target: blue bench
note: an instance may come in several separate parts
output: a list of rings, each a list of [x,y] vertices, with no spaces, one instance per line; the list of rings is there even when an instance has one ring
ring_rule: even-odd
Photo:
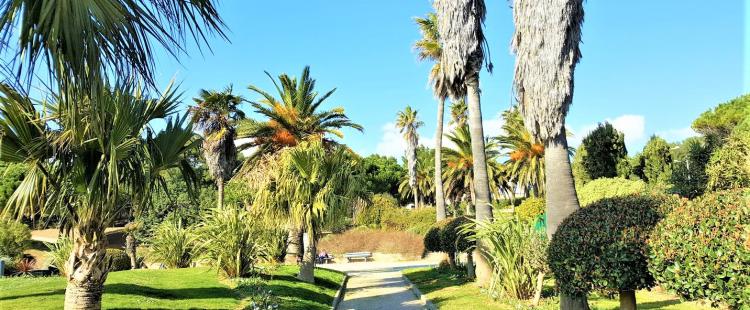
[[[354,252],[352,253],[348,253],[344,254],[344,258],[346,258],[348,263],[355,259],[361,259],[365,261],[365,262],[372,257],[372,253],[370,252]]]

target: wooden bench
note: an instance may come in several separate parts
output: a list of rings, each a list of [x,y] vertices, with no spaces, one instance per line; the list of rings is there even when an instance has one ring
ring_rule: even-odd
[[[348,253],[344,254],[344,256],[347,260],[347,262],[350,262],[355,259],[363,259],[365,262],[372,257],[372,253],[370,252],[354,252],[352,253]]]

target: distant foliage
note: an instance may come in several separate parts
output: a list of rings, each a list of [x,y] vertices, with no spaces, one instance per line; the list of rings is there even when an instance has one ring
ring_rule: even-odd
[[[608,198],[621,197],[644,192],[648,189],[645,182],[638,180],[632,180],[621,178],[603,178],[592,181],[577,189],[578,196],[580,205],[584,207],[603,199]]]
[[[645,178],[644,180],[650,184],[668,184],[671,177],[671,167],[672,163],[671,146],[663,139],[657,136],[652,136],[645,146],[642,154],[643,162],[643,174]]]
[[[27,169],[24,164],[10,163],[6,163],[0,162],[0,211],[6,206],[8,199],[20,184],[23,179]]]
[[[0,219],[0,258],[5,257],[9,258],[14,261],[20,259],[23,254],[23,251],[30,246],[31,231],[25,224],[13,221],[8,221]]]
[[[129,270],[131,269],[130,259],[124,251],[119,249],[106,249],[107,257],[109,261],[109,271],[111,272]]]
[[[430,207],[424,207],[426,208],[414,209],[412,210],[403,208],[389,209],[382,213],[381,222],[381,227],[384,229],[406,231],[420,235],[424,235],[436,221],[436,212],[434,208]]]
[[[164,222],[158,226],[154,233],[153,237],[149,240],[150,246],[150,252],[149,257],[151,261],[161,263],[168,268],[184,268],[189,267],[194,257],[195,245],[195,237],[193,232],[190,228],[184,227],[181,221],[172,219]]]
[[[364,226],[374,228],[380,227],[383,215],[385,213],[399,208],[398,202],[392,195],[385,193],[372,195],[371,203],[366,205],[355,214],[354,223],[357,226]]]
[[[686,198],[694,198],[703,194],[706,189],[708,178],[706,172],[706,167],[711,155],[711,147],[699,137],[694,137],[686,140],[679,146],[674,154],[673,173],[672,171],[671,182],[673,186],[672,192]]]
[[[366,175],[365,177],[368,190],[376,194],[388,194],[394,197],[398,197],[399,193],[398,188],[402,179],[406,174],[406,170],[397,162],[396,158],[378,155],[374,154],[362,159],[361,164],[365,171]]]
[[[750,133],[746,133],[741,131],[738,131],[729,137],[724,145],[712,154],[706,168],[706,173],[708,178],[707,183],[708,190],[720,190],[750,187]]]
[[[561,290],[573,296],[585,296],[591,290],[637,290],[651,288],[656,283],[648,270],[646,252],[647,246],[646,242],[654,227],[663,216],[659,210],[663,200],[647,196],[628,196],[601,200],[577,211],[563,221],[550,242],[548,255],[550,267]]]
[[[584,159],[587,155],[586,148],[581,144],[576,151],[571,164],[572,171],[576,187],[582,186],[588,182],[592,179],[586,169],[584,165]]]
[[[735,127],[750,117],[750,95],[745,95],[721,104],[715,108],[703,113],[693,122],[692,127],[695,131],[715,140],[722,140],[729,136],[734,131]]]
[[[518,216],[521,220],[528,221],[533,221],[546,212],[546,203],[544,198],[535,198],[531,197],[524,200],[516,209]]]
[[[649,267],[651,272],[662,287],[675,292],[686,299],[708,299],[715,303],[724,303],[732,309],[745,309],[750,306],[750,238],[750,193],[746,189],[706,194],[692,201],[675,204],[674,210],[656,227],[649,243]]]
[[[618,131],[608,122],[603,124],[599,124],[597,128],[586,136],[582,142],[582,146],[586,151],[584,155],[581,159],[582,166],[591,179],[606,178],[616,177],[618,175],[617,170],[617,165],[622,159],[627,157],[627,151],[624,139],[624,134]]]

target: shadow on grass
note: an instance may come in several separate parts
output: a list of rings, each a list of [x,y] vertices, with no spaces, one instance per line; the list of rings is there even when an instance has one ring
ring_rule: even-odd
[[[199,299],[230,298],[236,298],[237,295],[233,289],[226,287],[187,288],[169,289],[154,288],[152,287],[133,284],[118,283],[106,285],[105,290],[105,294],[135,295],[159,299],[172,300]]]
[[[62,295],[65,293],[65,289],[56,289],[58,290],[53,290],[44,292],[28,294],[7,296],[1,297],[0,296],[0,301],[9,300],[13,300],[21,298],[41,297],[45,296]]]
[[[408,273],[408,279],[419,287],[420,291],[424,294],[428,294],[435,291],[438,291],[445,288],[463,285],[469,281],[464,278],[459,276],[452,276],[447,273],[442,273],[434,269],[428,269]]]

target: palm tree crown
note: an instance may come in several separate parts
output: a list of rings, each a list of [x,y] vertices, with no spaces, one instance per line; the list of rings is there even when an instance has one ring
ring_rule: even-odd
[[[526,194],[531,194],[536,197],[544,193],[545,186],[544,145],[532,137],[531,133],[524,127],[524,122],[517,107],[514,107],[509,110],[503,112],[504,123],[502,128],[504,133],[496,139],[502,149],[506,150],[505,154],[508,158],[505,163],[509,174],[514,183],[522,188]]]

